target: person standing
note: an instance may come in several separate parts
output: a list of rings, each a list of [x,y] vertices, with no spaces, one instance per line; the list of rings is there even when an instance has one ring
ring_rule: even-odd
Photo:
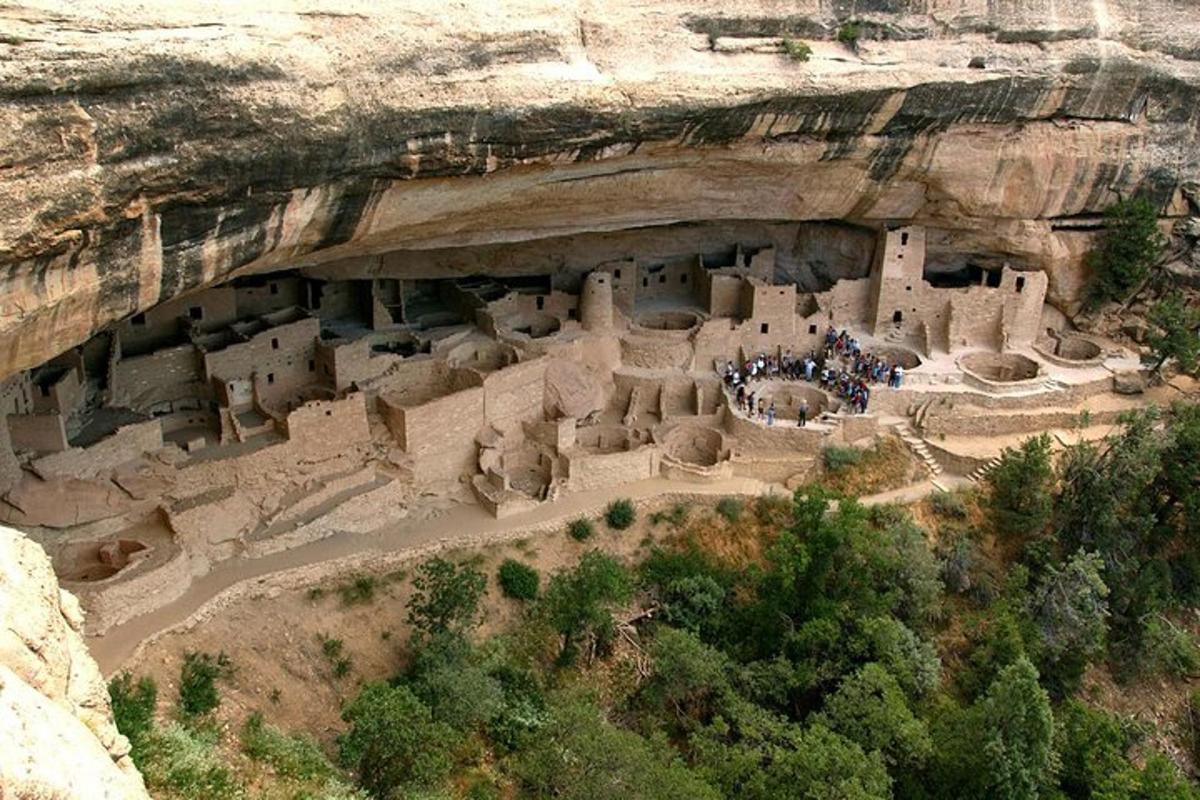
[[[773,426],[776,416],[776,408],[775,403],[776,402],[772,401],[767,411],[767,422],[768,426]]]
[[[807,419],[809,410],[807,400],[802,400],[799,408],[798,417],[798,427],[806,427]]]

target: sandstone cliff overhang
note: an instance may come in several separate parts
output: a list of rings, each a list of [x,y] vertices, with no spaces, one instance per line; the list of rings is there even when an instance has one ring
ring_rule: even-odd
[[[0,374],[41,363],[113,322],[179,294],[238,274],[366,257],[386,252],[537,239],[554,235],[711,220],[913,220],[945,232],[946,245],[1050,271],[1052,301],[1072,302],[1087,225],[1114,198],[1140,191],[1170,216],[1189,211],[1179,186],[1200,177],[1200,31],[1191,8],[1170,0],[1062,0],[1048,16],[1044,2],[959,0],[930,15],[924,2],[798,2],[784,14],[766,0],[721,4],[512,0],[447,9],[443,3],[305,2],[225,6],[217,17],[206,4],[85,0],[12,6],[0,11],[0,297]],[[811,41],[815,55],[805,64],[784,57],[777,41],[793,37]],[[864,38],[854,49],[834,42],[839,25],[852,16],[863,21]]]

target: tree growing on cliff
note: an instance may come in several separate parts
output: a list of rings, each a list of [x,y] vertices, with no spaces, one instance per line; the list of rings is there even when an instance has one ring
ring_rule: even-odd
[[[1097,248],[1088,255],[1087,264],[1094,271],[1090,289],[1091,301],[1095,306],[1107,300],[1122,301],[1148,277],[1151,269],[1157,262],[1166,244],[1165,239],[1157,227],[1158,216],[1156,208],[1144,197],[1118,201],[1105,211],[1106,230]]]
[[[1180,371],[1190,374],[1195,372],[1200,361],[1200,309],[1187,305],[1173,296],[1162,300],[1151,307],[1148,318],[1151,329],[1146,339],[1151,351],[1144,359],[1147,366],[1151,366],[1155,374],[1159,374],[1166,363],[1174,358]]]

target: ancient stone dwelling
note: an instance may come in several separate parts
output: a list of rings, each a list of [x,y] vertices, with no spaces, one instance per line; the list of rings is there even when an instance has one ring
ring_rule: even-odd
[[[688,251],[686,239],[665,245],[624,238],[625,257],[574,246],[573,268],[504,275],[420,276],[420,266],[389,256],[251,275],[175,298],[122,320],[42,366],[13,375],[3,383],[2,520],[37,533],[53,551],[60,576],[86,599],[97,631],[169,601],[220,560],[271,553],[335,534],[371,530],[418,508],[429,495],[478,504],[496,517],[510,516],[571,494],[602,491],[655,476],[698,483],[739,476],[794,486],[816,475],[825,446],[865,446],[883,434],[900,434],[922,466],[912,479],[952,472],[965,475],[985,469],[995,453],[977,440],[1070,424],[1090,399],[1136,383],[1137,360],[1111,343],[1076,335],[1046,302],[1047,274],[1008,267],[945,269],[927,264],[927,230],[914,224],[853,229],[864,245],[837,278],[809,291],[780,268],[778,242],[769,234]],[[808,381],[764,374],[751,387],[774,407],[774,424],[737,408],[724,376],[732,363],[824,353],[829,329],[855,337],[864,350],[906,371],[901,387],[875,386],[867,413],[856,413],[837,392]],[[1108,422],[1133,402],[1114,397],[1092,419]],[[803,406],[812,422],[796,424]]]

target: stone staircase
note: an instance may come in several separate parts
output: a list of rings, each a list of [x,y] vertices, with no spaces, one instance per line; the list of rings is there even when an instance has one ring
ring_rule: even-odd
[[[1046,390],[1055,392],[1062,391],[1069,389],[1070,385],[1059,380],[1051,376],[1047,376],[1043,381],[1043,385]]]
[[[909,424],[907,420],[900,420],[891,426],[899,437],[909,448],[912,452],[920,458],[931,478],[935,479],[942,474],[943,468],[930,451],[924,441],[916,433]]]
[[[1001,461],[1001,456],[996,456],[988,462],[971,473],[967,478],[974,483],[978,483],[984,480],[992,470],[996,468]]]

